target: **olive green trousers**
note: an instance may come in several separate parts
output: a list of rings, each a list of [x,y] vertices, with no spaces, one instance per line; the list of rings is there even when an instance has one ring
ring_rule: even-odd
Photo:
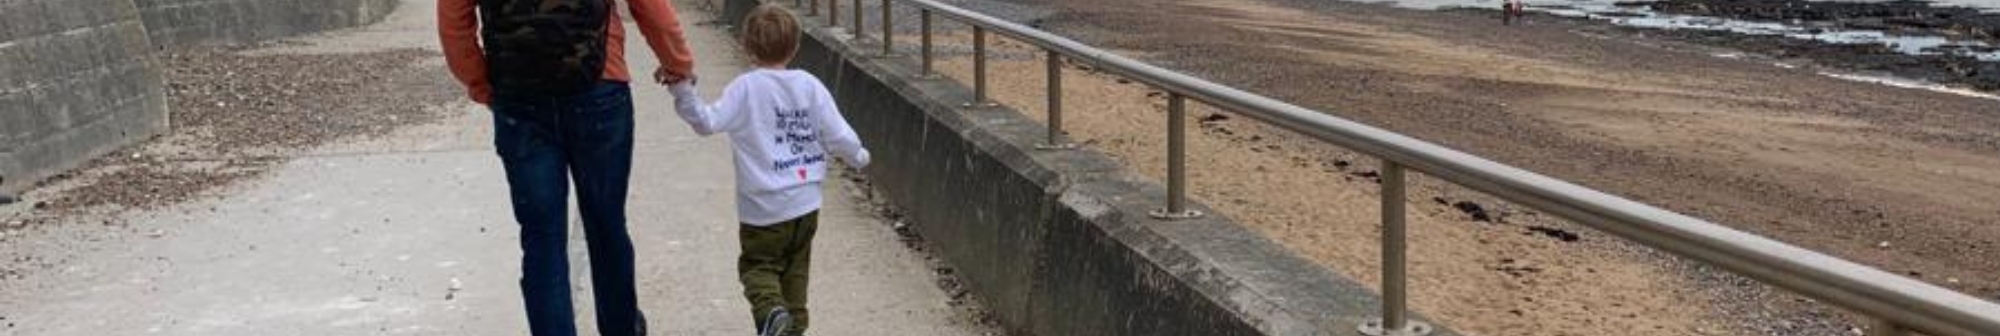
[[[808,325],[807,292],[812,240],[816,232],[818,211],[791,220],[767,226],[740,225],[739,237],[742,249],[738,262],[739,278],[744,288],[744,294],[752,307],[752,316],[759,330],[763,330],[769,314],[775,307],[784,307],[791,316],[791,325],[782,335],[802,335]]]

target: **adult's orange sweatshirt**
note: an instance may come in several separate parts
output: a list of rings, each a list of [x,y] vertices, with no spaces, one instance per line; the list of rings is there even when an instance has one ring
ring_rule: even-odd
[[[490,103],[492,91],[487,75],[487,66],[479,40],[479,20],[477,14],[476,0],[437,0],[438,28],[447,62],[454,76],[467,88],[469,97],[480,104]],[[637,26],[660,63],[671,73],[682,75],[692,74],[693,56],[687,44],[676,12],[667,0],[626,0]],[[632,77],[625,60],[624,28],[617,10],[611,10],[609,14],[605,64],[603,78],[612,81],[630,82]]]

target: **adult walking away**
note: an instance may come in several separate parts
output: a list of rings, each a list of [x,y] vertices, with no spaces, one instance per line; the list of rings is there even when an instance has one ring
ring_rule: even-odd
[[[633,109],[624,46],[625,31],[611,0],[438,0],[440,38],[452,73],[465,85],[472,100],[490,106],[494,122],[494,144],[504,166],[523,253],[521,287],[531,333],[538,336],[570,336],[576,334],[566,250],[567,193],[574,180],[588,248],[599,334],[607,336],[645,335],[645,319],[636,302],[633,250],[626,227],[625,209],[633,150]],[[663,66],[653,74],[656,80],[677,81],[690,75],[694,63],[676,14],[667,0],[625,0],[641,33]]]

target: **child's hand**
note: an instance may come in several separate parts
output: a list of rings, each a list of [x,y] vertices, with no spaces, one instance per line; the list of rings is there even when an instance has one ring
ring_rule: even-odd
[[[680,78],[676,82],[666,83],[668,91],[677,99],[683,99],[698,98],[695,85],[696,79],[689,77],[684,78]]]

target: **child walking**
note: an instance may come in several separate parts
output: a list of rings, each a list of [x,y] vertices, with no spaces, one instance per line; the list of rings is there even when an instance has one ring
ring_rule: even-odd
[[[714,104],[707,104],[696,94],[692,79],[671,84],[679,116],[700,135],[727,133],[733,147],[742,252],[738,260],[739,276],[760,335],[802,335],[808,324],[807,291],[811,241],[816,231],[821,189],[829,151],[857,167],[867,166],[870,156],[838,110],[828,90],[816,77],[803,71],[786,69],[797,49],[801,33],[796,18],[782,7],[766,4],[754,8],[742,22],[741,43],[756,67],[732,80]]]

